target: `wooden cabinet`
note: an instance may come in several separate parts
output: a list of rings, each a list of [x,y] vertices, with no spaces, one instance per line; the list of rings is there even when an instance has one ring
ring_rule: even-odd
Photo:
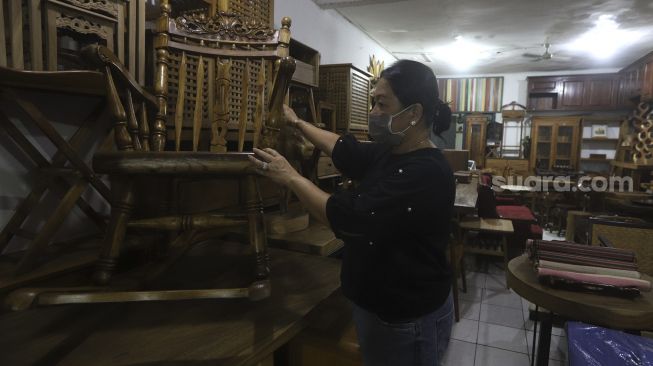
[[[619,72],[620,78],[620,83],[618,97],[618,104],[621,106],[628,106],[630,100],[634,98],[640,98],[648,99],[653,98],[653,51],[651,53],[636,61]]]
[[[571,116],[567,117],[534,117],[532,127],[532,141],[530,159],[530,167],[548,170],[557,169],[577,169],[578,167],[580,117]]]
[[[475,161],[478,168],[484,166],[485,159],[486,139],[487,126],[489,121],[488,115],[467,115],[465,124],[466,130],[465,134],[466,138],[464,148],[469,150],[469,158]]]
[[[619,88],[619,74],[594,74],[592,75],[558,76],[534,77],[528,77],[528,108],[535,110],[608,110],[617,108],[617,96]]]
[[[353,133],[360,137],[366,136],[368,128],[367,124],[369,111],[370,74],[349,64],[335,64],[331,65],[320,65],[319,74],[319,100],[334,104],[336,111],[336,126],[337,132]]]

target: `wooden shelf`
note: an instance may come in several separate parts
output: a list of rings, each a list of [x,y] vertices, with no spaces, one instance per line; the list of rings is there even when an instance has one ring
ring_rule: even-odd
[[[593,141],[610,142],[614,142],[620,140],[617,138],[584,138],[581,140],[586,141]]]
[[[580,158],[581,161],[587,161],[602,162],[606,162],[606,163],[611,161],[613,159],[603,158]]]
[[[614,166],[628,169],[641,170],[646,170],[653,169],[653,164],[648,164],[650,165],[632,163],[617,161],[612,160],[611,163]]]

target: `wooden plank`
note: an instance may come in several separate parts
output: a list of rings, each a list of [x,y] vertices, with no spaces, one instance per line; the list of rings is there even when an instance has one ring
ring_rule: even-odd
[[[203,114],[203,104],[204,70],[205,70],[203,57],[200,54],[198,61],[197,71],[196,76],[196,88],[195,103],[193,117],[193,151],[198,151],[199,139],[202,126]]]
[[[125,23],[124,19],[125,15],[125,6],[119,2],[117,5],[118,9],[118,13],[117,22],[116,26],[115,33],[111,32],[110,34],[113,34],[113,38],[115,38],[115,45],[116,49],[114,51],[121,62],[121,63],[126,64],[128,63],[125,58]],[[130,72],[134,73],[131,68]]]
[[[145,5],[146,1],[136,1],[138,6],[138,11],[137,34],[138,34],[137,41],[137,46],[138,54],[137,58],[138,68],[137,76],[140,84],[145,84],[145,51],[146,47],[145,40],[145,25],[146,21],[145,19],[146,9]]]
[[[178,80],[177,99],[176,104],[174,121],[175,131],[175,147],[176,151],[180,151],[181,135],[184,111],[184,104],[186,84],[187,70],[187,57],[185,52],[183,52],[180,63],[178,74]]]
[[[248,120],[248,97],[249,93],[250,73],[250,63],[249,59],[245,59],[245,67],[242,79],[241,94],[241,102],[239,119],[238,130],[238,151],[242,153],[244,146],[245,137],[247,118]]]
[[[30,47],[31,69],[37,71],[43,70],[42,32],[41,12],[39,8],[40,0],[29,0],[28,6],[30,26]],[[4,39],[4,37],[0,37],[0,39]]]
[[[42,7],[42,11],[44,11],[47,17],[46,36],[47,49],[46,52],[47,62],[47,66],[48,70],[53,71],[57,71],[57,28],[56,26],[57,12],[52,6],[45,2]]]
[[[16,69],[24,69],[23,44],[23,37],[22,6],[20,0],[9,0],[9,5],[8,9],[9,15],[9,24],[11,52],[12,61],[11,66]]]
[[[5,25],[4,10],[4,0],[0,0],[0,24],[1,22],[0,31],[0,66],[5,67],[7,66],[7,58],[5,36],[5,28],[4,23]]]
[[[136,55],[138,51],[139,47],[137,47],[136,38],[137,40],[137,5],[138,1],[129,0],[128,3],[127,22],[128,20],[127,32],[128,40],[127,44],[128,49],[127,49],[129,57],[128,64],[128,68],[131,73],[136,76],[141,84],[145,84],[140,79],[139,71],[136,67]]]

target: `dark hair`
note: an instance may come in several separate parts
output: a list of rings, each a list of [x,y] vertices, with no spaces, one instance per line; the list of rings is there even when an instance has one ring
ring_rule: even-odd
[[[447,104],[440,100],[438,87],[435,75],[429,67],[419,62],[408,60],[399,60],[381,73],[380,77],[388,81],[392,90],[404,107],[414,104],[421,104],[423,109],[423,115],[426,123],[431,126],[434,134],[439,135],[443,132],[449,129],[451,121],[451,110]]]

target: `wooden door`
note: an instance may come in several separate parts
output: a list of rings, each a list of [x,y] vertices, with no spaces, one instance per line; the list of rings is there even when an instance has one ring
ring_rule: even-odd
[[[543,169],[551,169],[552,163],[553,148],[552,143],[554,136],[554,122],[549,120],[541,120],[535,119],[532,130],[532,140],[530,162],[530,166],[534,169],[538,168]]]
[[[558,109],[564,109],[577,110],[582,109],[583,103],[585,80],[581,78],[571,78],[564,80],[560,83],[561,87],[559,103]]]
[[[608,109],[616,107],[616,95],[618,79],[612,76],[606,77],[592,77],[587,80],[585,87],[584,104],[586,109]]]
[[[486,141],[486,129],[488,121],[488,117],[483,115],[470,115],[466,117],[466,139],[465,148],[470,151],[470,159],[475,161],[478,168],[484,166]]]
[[[532,167],[549,170],[556,168],[576,169],[578,167],[579,139],[580,135],[579,130],[579,125],[580,117],[536,117],[533,122],[531,154],[530,163]]]

